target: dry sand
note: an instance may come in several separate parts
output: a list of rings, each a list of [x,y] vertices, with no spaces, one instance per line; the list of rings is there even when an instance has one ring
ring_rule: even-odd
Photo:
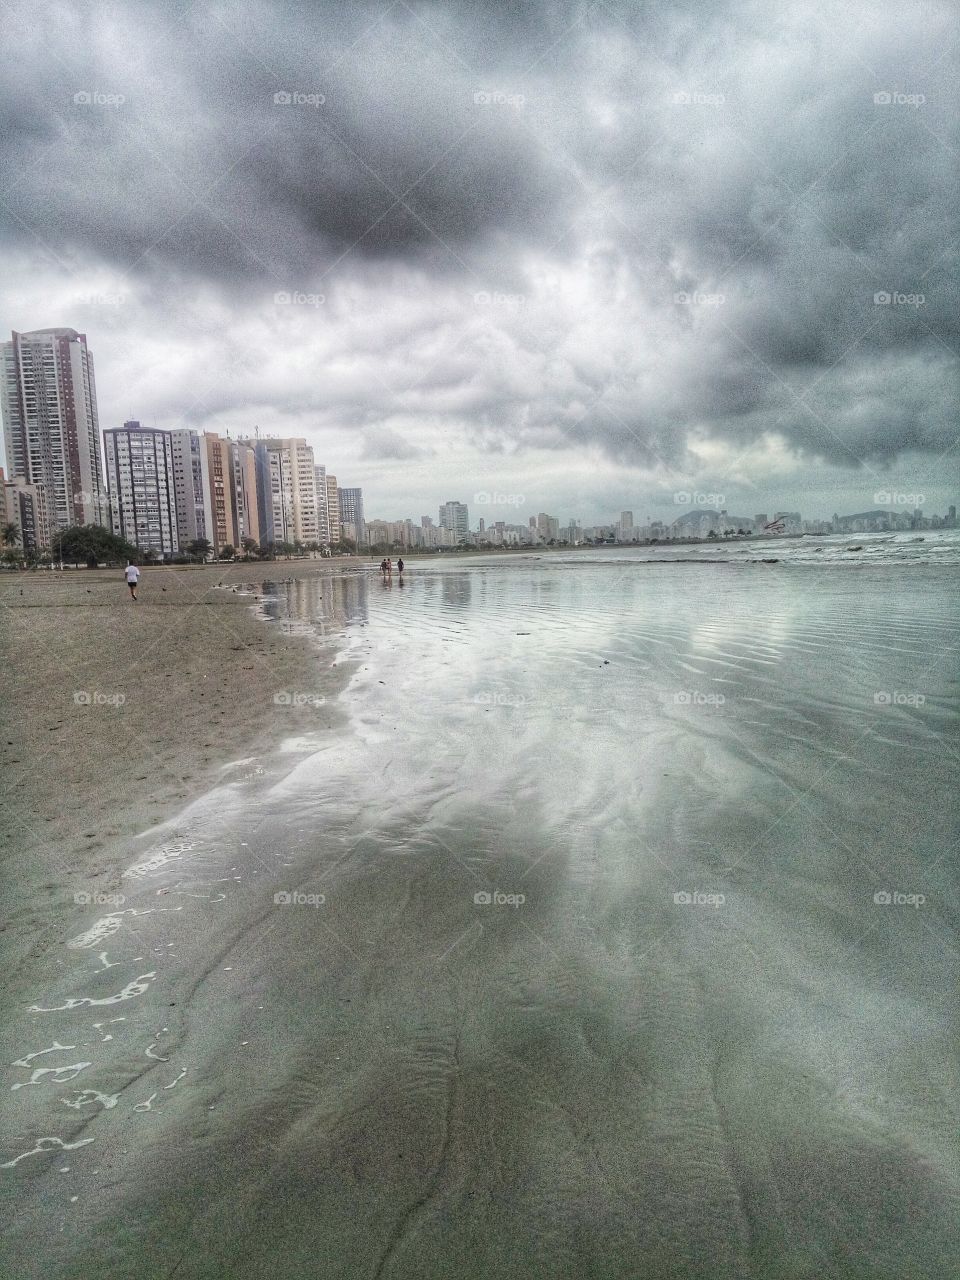
[[[127,860],[127,837],[160,821],[208,789],[228,762],[258,754],[282,738],[332,723],[331,705],[277,705],[276,693],[318,690],[333,679],[310,637],[284,634],[254,614],[255,598],[236,589],[239,584],[320,574],[337,562],[328,560],[266,564],[144,569],[137,603],[130,599],[120,570],[8,573],[0,577],[0,661],[4,690],[0,726],[0,799],[4,812],[0,844],[7,895],[61,894],[66,883],[106,893]],[[6,962],[16,961],[17,948],[4,947]]]

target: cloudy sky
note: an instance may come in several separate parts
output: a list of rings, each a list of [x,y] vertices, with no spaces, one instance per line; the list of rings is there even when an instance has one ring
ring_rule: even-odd
[[[364,487],[368,518],[435,515],[439,500],[458,497],[491,519],[541,511],[592,522],[632,507],[637,519],[676,517],[675,493],[715,494],[736,514],[799,508],[809,516],[872,508],[877,490],[923,495],[932,512],[957,499],[958,261],[955,15],[953,4],[850,0],[482,3],[213,4],[7,4],[2,119],[0,327],[6,331],[66,324],[86,332],[96,362],[102,427],[133,416],[151,425],[306,436],[341,483]],[[476,493],[512,500],[480,509]]]

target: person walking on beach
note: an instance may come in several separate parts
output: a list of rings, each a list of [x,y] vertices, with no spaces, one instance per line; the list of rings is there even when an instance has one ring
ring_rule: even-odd
[[[402,558],[399,558],[398,561],[397,566],[399,574],[402,575],[404,570],[404,563]]]
[[[131,562],[127,564],[125,571],[125,579],[128,585],[132,599],[137,601],[137,587],[140,574],[139,568]]]

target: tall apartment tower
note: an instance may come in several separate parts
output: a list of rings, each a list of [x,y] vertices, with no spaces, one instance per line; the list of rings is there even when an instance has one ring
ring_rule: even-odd
[[[330,544],[338,542],[342,534],[337,480],[335,476],[327,475],[326,480],[326,506],[329,535]]]
[[[173,454],[174,485],[180,548],[184,548],[194,541],[200,539],[211,541],[212,516],[210,502],[210,491],[206,452],[202,438],[198,432],[188,429],[178,429],[170,432]]]
[[[258,511],[261,544],[270,542],[311,543],[319,541],[317,480],[312,448],[301,438],[262,438],[240,442],[254,449],[256,460]]]
[[[469,535],[468,514],[468,506],[458,501],[448,501],[439,507],[439,526],[454,534],[457,541],[466,541]]]
[[[205,454],[211,519],[210,528],[206,536],[218,556],[225,545],[234,545],[236,518],[234,499],[231,441],[213,432],[206,432],[202,438],[202,446]]]
[[[231,455],[234,504],[234,534],[233,545],[239,549],[246,537],[260,543],[260,506],[259,502],[256,451],[252,445],[242,440],[231,443]]]
[[[341,535],[354,539],[359,545],[365,542],[365,530],[362,488],[337,488],[341,529]]]
[[[143,551],[149,551],[164,558],[180,549],[176,507],[173,447],[170,432],[143,427],[138,421],[126,421],[122,427],[104,431],[106,468],[112,531]]]
[[[0,389],[8,478],[44,488],[47,519],[52,531],[78,524],[109,524],[107,500],[102,470],[93,360],[84,335],[70,328],[52,328],[23,333],[13,332],[10,340],[0,344],[2,371]]]
[[[325,465],[315,464],[315,484],[318,519],[318,543],[330,545],[330,524],[327,509],[327,490]]]

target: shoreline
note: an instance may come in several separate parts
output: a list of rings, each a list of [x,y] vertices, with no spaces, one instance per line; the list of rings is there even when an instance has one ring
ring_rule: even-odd
[[[151,568],[142,575],[139,601],[130,601],[119,570],[22,574],[0,582],[0,653],[7,689],[0,735],[1,795],[6,817],[0,837],[5,886],[0,897],[4,926],[3,958],[8,971],[56,944],[58,908],[74,910],[73,893],[108,893],[116,888],[136,838],[175,819],[178,813],[229,778],[229,768],[262,757],[288,739],[336,727],[341,719],[333,701],[348,679],[347,671],[335,671],[313,636],[288,632],[258,613],[258,595],[228,590],[254,578],[245,564],[230,582],[225,566],[198,566],[185,582],[178,568]],[[328,561],[310,563],[314,572],[341,568]]]

